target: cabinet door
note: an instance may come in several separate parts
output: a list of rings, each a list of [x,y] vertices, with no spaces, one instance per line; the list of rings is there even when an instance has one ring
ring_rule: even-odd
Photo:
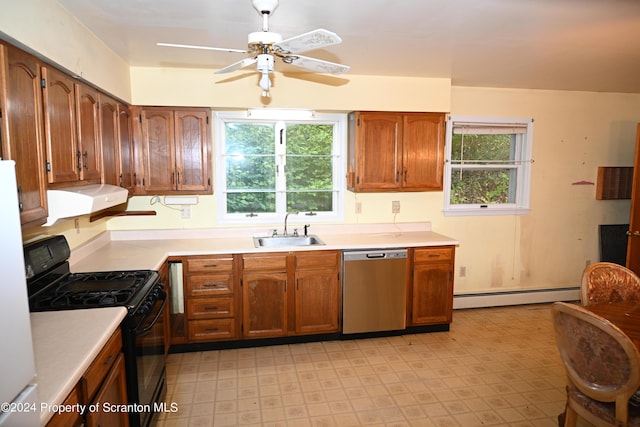
[[[144,190],[149,193],[160,192],[167,192],[175,189],[175,178],[174,168],[175,164],[174,143],[174,126],[173,111],[168,109],[142,109],[141,115],[144,173],[142,181]]]
[[[101,182],[101,152],[99,132],[98,99],[98,92],[94,89],[86,85],[76,83],[75,87],[76,95],[76,116],[78,131],[78,144],[81,151],[82,163],[81,180],[90,181],[97,183]]]
[[[356,113],[355,125],[356,129],[355,158],[355,188],[359,191],[368,191],[396,189],[399,185],[400,173],[399,153],[401,148],[402,122],[400,114],[391,113],[372,112]]]
[[[340,251],[315,251],[295,254],[295,333],[304,334],[338,332],[339,327],[340,287],[339,271],[341,255]]]
[[[183,111],[177,110],[175,114],[175,140],[176,160],[175,181],[177,190],[189,192],[205,192],[211,188],[211,181],[209,171],[209,116],[206,111]]]
[[[99,107],[100,117],[100,141],[102,149],[102,163],[103,183],[119,186],[120,183],[118,133],[118,113],[116,101],[102,94],[99,94],[100,108]]]
[[[86,416],[86,427],[108,426],[117,427],[125,427],[129,426],[129,420],[127,411],[110,411],[106,412],[102,410],[104,404],[115,405],[124,405],[127,403],[126,380],[123,354],[121,352],[118,356],[114,365],[109,372],[98,392],[92,404],[97,404],[99,411],[93,412],[88,412]]]
[[[134,189],[135,182],[134,177],[135,170],[134,165],[134,152],[133,141],[132,118],[129,108],[125,105],[119,103],[117,107],[118,120],[118,132],[119,170],[119,178],[120,186],[127,189],[131,195]]]
[[[44,224],[47,216],[44,144],[42,133],[42,109],[40,64],[34,57],[16,48],[0,45],[0,50],[3,60],[1,65],[2,81],[5,91],[0,93],[2,100],[2,158],[16,161],[16,176],[17,180],[21,223],[25,226]]]
[[[411,311],[410,324],[415,325],[443,324],[452,322],[453,289],[454,247],[434,247],[434,248],[414,249],[413,283],[411,289]]]
[[[262,338],[283,336],[287,334],[287,272],[254,272],[250,271],[243,274],[243,335],[247,338]]]
[[[443,186],[444,151],[444,135],[445,113],[408,113],[403,116],[402,164],[401,181],[402,189],[431,190],[442,190]]]
[[[55,69],[42,67],[42,74],[45,82],[43,86],[43,104],[45,137],[46,141],[49,183],[77,182],[80,178],[81,156],[77,143],[76,132],[76,121],[74,79]]]
[[[295,328],[297,334],[338,332],[339,328],[339,278],[337,270],[317,270],[309,269],[302,271],[297,271],[295,277],[296,282],[295,297],[295,317],[296,321]]]

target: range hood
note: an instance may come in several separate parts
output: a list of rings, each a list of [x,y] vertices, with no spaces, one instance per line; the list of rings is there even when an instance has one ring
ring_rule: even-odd
[[[50,226],[56,223],[59,219],[90,214],[105,209],[124,203],[128,200],[128,191],[122,187],[106,184],[96,184],[90,185],[57,189],[51,190],[47,190],[48,208],[48,217],[45,226]]]

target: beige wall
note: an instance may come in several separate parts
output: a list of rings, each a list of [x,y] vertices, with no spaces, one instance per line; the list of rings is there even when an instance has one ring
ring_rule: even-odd
[[[627,166],[632,164],[636,124],[640,119],[640,94],[625,94],[453,87],[447,79],[377,77],[348,75],[337,77],[286,76],[276,73],[269,106],[274,107],[343,111],[359,109],[411,111],[445,111],[466,115],[534,117],[535,123],[531,214],[519,216],[453,218],[442,215],[442,193],[346,194],[346,223],[432,221],[434,230],[459,239],[461,243],[456,256],[456,265],[466,267],[466,277],[456,276],[456,293],[463,293],[571,286],[578,285],[585,262],[598,259],[597,224],[628,223],[630,201],[596,201],[594,185],[571,185],[579,181],[595,182],[597,166]],[[262,106],[256,75],[243,72],[230,76],[216,77],[211,70],[131,68],[78,25],[55,1],[35,0],[18,2],[0,0],[3,11],[0,15],[0,27],[5,33],[116,95],[140,105],[211,106],[214,110]],[[131,210],[157,209],[158,216],[119,218],[89,224],[87,217],[81,218],[79,234],[72,220],[64,220],[52,229],[28,230],[28,236],[44,232],[64,233],[75,247],[105,229],[220,227],[215,216],[215,196],[205,196],[192,209],[192,219],[182,220],[179,212],[157,205],[150,206],[150,197],[133,197],[127,206]],[[392,199],[401,201],[401,213],[394,218],[390,207]],[[354,214],[356,201],[362,202],[362,214]]]
[[[26,47],[50,61],[124,101],[130,102],[130,80],[128,63],[118,56],[84,27],[55,0],[0,0],[0,33]]]

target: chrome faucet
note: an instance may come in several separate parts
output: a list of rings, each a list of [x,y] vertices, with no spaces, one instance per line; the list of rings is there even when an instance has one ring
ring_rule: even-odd
[[[283,235],[286,236],[288,235],[287,230],[287,220],[289,215],[292,214],[296,215],[299,214],[299,211],[290,211],[292,212],[287,212],[286,216],[285,214],[284,225],[284,231]]]

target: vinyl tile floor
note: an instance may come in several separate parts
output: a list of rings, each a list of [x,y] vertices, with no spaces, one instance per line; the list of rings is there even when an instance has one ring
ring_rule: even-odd
[[[167,361],[167,402],[177,408],[176,412],[163,414],[154,421],[157,427],[182,426],[338,426],[437,426],[441,427],[458,426],[557,426],[557,417],[565,407],[565,375],[557,350],[551,323],[550,304],[522,306],[455,310],[450,331],[368,339],[346,340],[174,354],[170,354]]]

